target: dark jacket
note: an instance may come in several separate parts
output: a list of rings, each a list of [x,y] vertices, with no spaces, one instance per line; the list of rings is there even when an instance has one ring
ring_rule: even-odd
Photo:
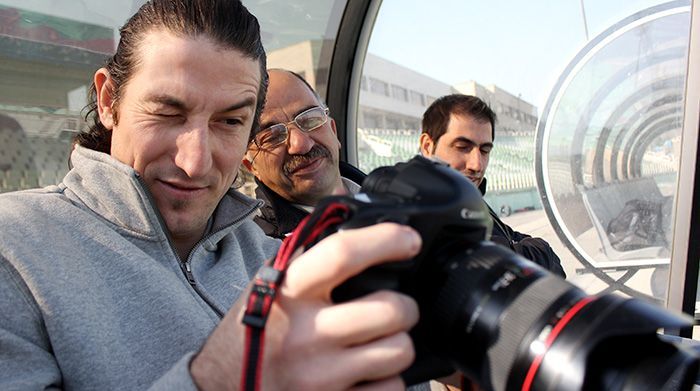
[[[301,221],[301,220],[310,213],[296,207],[290,202],[280,196],[257,179],[255,179],[257,185],[256,194],[256,198],[265,201],[265,205],[260,209],[260,215],[255,217],[254,220],[263,230],[269,236],[282,239],[296,227]],[[341,161],[339,166],[341,176],[350,180],[360,185],[366,176],[363,172],[351,165]]]
[[[559,258],[554,252],[549,244],[541,238],[537,238],[515,231],[501,220],[495,212],[488,207],[493,221],[492,241],[498,244],[508,248],[545,268],[551,272],[562,277],[566,277]],[[258,186],[256,190],[256,198],[265,201],[265,205],[261,208],[261,215],[255,218],[255,222],[264,230],[267,235],[277,238],[283,238],[296,227],[299,222],[309,213],[296,207],[263,184],[256,179]],[[340,167],[341,175],[361,185],[366,175],[356,168],[342,161]],[[483,179],[479,189],[485,195],[486,179]]]
[[[487,205],[488,209],[493,221],[493,227],[491,239],[494,242],[510,249],[528,259],[542,266],[551,272],[562,277],[566,277],[559,258],[548,243],[544,239],[535,237],[515,231],[501,220],[495,212]],[[486,181],[485,177],[478,188],[484,196],[486,187]]]

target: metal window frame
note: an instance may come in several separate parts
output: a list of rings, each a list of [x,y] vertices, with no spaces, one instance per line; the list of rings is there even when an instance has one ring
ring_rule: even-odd
[[[672,248],[668,290],[666,306],[689,314],[694,315],[698,283],[698,272],[700,260],[700,191],[700,178],[697,171],[700,134],[700,0],[693,0],[691,10],[691,23],[688,66],[685,96],[684,119],[682,131],[681,156],[678,181],[674,226],[674,239]],[[692,329],[680,330],[680,335],[687,338],[692,338]]]
[[[331,60],[326,101],[335,119],[338,137],[341,142],[340,159],[355,165],[358,161],[355,131],[357,124],[357,114],[359,110],[359,96],[361,88],[361,76],[370,36],[381,4],[381,0],[354,0],[348,2],[342,17],[335,43],[335,49]]]

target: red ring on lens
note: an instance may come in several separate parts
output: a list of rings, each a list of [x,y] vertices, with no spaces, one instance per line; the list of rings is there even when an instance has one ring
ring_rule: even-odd
[[[588,296],[582,299],[570,308],[555,325],[545,341],[545,347],[544,351],[536,356],[531,365],[524,380],[521,390],[524,391],[529,391],[545,354],[554,341],[565,327],[571,320],[581,309],[594,300],[594,297]]]

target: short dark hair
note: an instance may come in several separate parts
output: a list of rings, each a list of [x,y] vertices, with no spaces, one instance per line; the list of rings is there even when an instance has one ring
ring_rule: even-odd
[[[143,5],[120,29],[120,40],[115,54],[107,60],[105,66],[114,84],[113,97],[114,122],[118,121],[118,106],[123,89],[133,75],[135,67],[139,62],[138,47],[146,34],[157,29],[164,29],[179,36],[191,37],[206,36],[222,47],[238,50],[246,57],[259,61],[261,78],[256,109],[251,131],[251,137],[258,130],[260,114],[264,105],[268,81],[266,70],[266,56],[260,36],[260,27],[258,21],[239,0],[151,0]],[[89,129],[77,135],[74,142],[82,146],[109,154],[111,147],[111,133],[101,122],[99,116],[94,82],[90,91],[89,102],[85,109],[85,118],[89,125]]]
[[[490,107],[482,100],[475,96],[460,94],[451,94],[439,98],[432,103],[424,113],[422,121],[422,133],[428,134],[435,144],[437,143],[440,137],[446,133],[451,115],[454,114],[473,117],[476,121],[488,121],[492,127],[492,140],[495,140],[495,131],[496,115]]]

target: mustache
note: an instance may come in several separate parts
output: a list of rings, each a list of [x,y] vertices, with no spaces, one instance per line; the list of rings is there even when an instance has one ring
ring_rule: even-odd
[[[310,151],[305,154],[301,155],[289,155],[283,166],[283,171],[285,175],[289,175],[293,172],[299,167],[304,165],[311,161],[320,157],[323,158],[330,158],[331,155],[327,148],[324,147],[319,144],[315,144]]]

